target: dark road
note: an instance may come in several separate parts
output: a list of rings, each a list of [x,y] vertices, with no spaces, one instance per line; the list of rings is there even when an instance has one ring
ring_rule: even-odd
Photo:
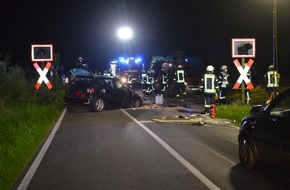
[[[238,128],[233,126],[217,126],[168,123],[160,123],[152,122],[152,118],[156,118],[164,116],[174,116],[179,113],[178,109],[160,107],[153,109],[144,108],[120,110],[109,110],[98,113],[82,111],[71,113],[66,113],[48,149],[27,186],[20,186],[18,189],[104,189],[203,189],[277,189],[277,185],[267,179],[245,171],[238,163],[238,145],[237,140]]]

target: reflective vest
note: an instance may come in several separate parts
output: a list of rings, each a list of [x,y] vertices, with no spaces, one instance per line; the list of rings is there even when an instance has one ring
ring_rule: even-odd
[[[147,75],[146,76],[146,84],[153,84],[154,80],[151,76]]]
[[[130,73],[128,76],[128,84],[132,84],[132,75]]]
[[[162,75],[162,84],[167,84],[168,78],[166,74]]]
[[[229,76],[227,73],[223,72],[221,72],[219,76],[219,83],[221,88],[227,88],[229,84],[228,78]]]
[[[203,85],[204,91],[204,93],[216,93],[216,89],[218,88],[216,78],[217,77],[213,74],[204,74],[203,80],[204,84],[203,83],[204,87]]]
[[[146,73],[142,73],[141,77],[142,79],[141,80],[141,84],[145,84],[146,82]]]
[[[278,81],[278,76],[279,78],[277,71],[268,71],[267,74],[267,87],[277,87],[279,86]]]
[[[184,83],[185,82],[184,75],[184,70],[177,70],[177,83]]]

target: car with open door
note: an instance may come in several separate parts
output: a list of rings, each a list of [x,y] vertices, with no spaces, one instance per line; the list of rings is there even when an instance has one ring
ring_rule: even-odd
[[[142,106],[143,101],[140,95],[128,87],[122,84],[120,80],[116,78],[110,76],[96,75],[88,68],[83,66],[79,66],[70,70],[70,81],[68,86],[64,97],[64,101],[67,106],[68,110],[75,110],[80,107],[86,107],[91,109],[94,111],[99,112],[110,107],[138,107]]]

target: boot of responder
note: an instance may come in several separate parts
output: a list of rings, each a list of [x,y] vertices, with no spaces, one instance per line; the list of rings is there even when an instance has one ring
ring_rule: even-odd
[[[185,92],[183,92],[183,97],[186,98],[187,98],[187,93]]]

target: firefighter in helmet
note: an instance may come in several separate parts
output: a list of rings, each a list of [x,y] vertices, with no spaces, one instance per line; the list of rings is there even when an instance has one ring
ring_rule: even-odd
[[[228,79],[229,75],[227,71],[228,71],[228,67],[226,65],[222,65],[221,68],[220,74],[218,75],[219,91],[218,98],[219,96],[219,103],[221,104],[225,104],[226,102],[226,98],[229,85],[229,83]]]
[[[215,103],[215,96],[219,87],[218,83],[218,79],[214,73],[214,68],[212,65],[208,65],[206,68],[206,72],[201,79],[201,82],[200,87],[204,94],[205,102],[205,113],[209,113],[210,105]]]
[[[276,70],[275,71],[274,65],[270,65],[267,72],[265,76],[265,78],[267,82],[267,86],[268,98],[270,101],[277,95],[277,91],[275,90],[279,87],[280,75]],[[275,95],[274,96],[274,97],[271,96]]]
[[[186,97],[185,86],[185,77],[184,70],[182,66],[183,65],[178,65],[175,75],[175,81],[176,97],[179,98],[180,98],[180,97],[181,92],[183,96]]]
[[[161,80],[159,81],[160,83],[160,90],[162,94],[164,94],[167,88],[168,74],[165,68],[163,66],[161,69],[161,74],[160,72],[161,76]]]
[[[154,72],[152,69],[151,71],[147,71],[147,75],[148,77],[146,83],[147,88],[146,93],[146,94],[150,94],[154,93],[155,89],[154,88]]]
[[[132,88],[132,73],[130,69],[129,70],[127,73],[126,78],[127,76],[127,81],[128,87]]]
[[[144,69],[142,71],[141,78],[141,82],[143,94],[145,94],[145,93],[147,89],[147,88],[146,84],[148,79],[148,75],[146,73]]]

